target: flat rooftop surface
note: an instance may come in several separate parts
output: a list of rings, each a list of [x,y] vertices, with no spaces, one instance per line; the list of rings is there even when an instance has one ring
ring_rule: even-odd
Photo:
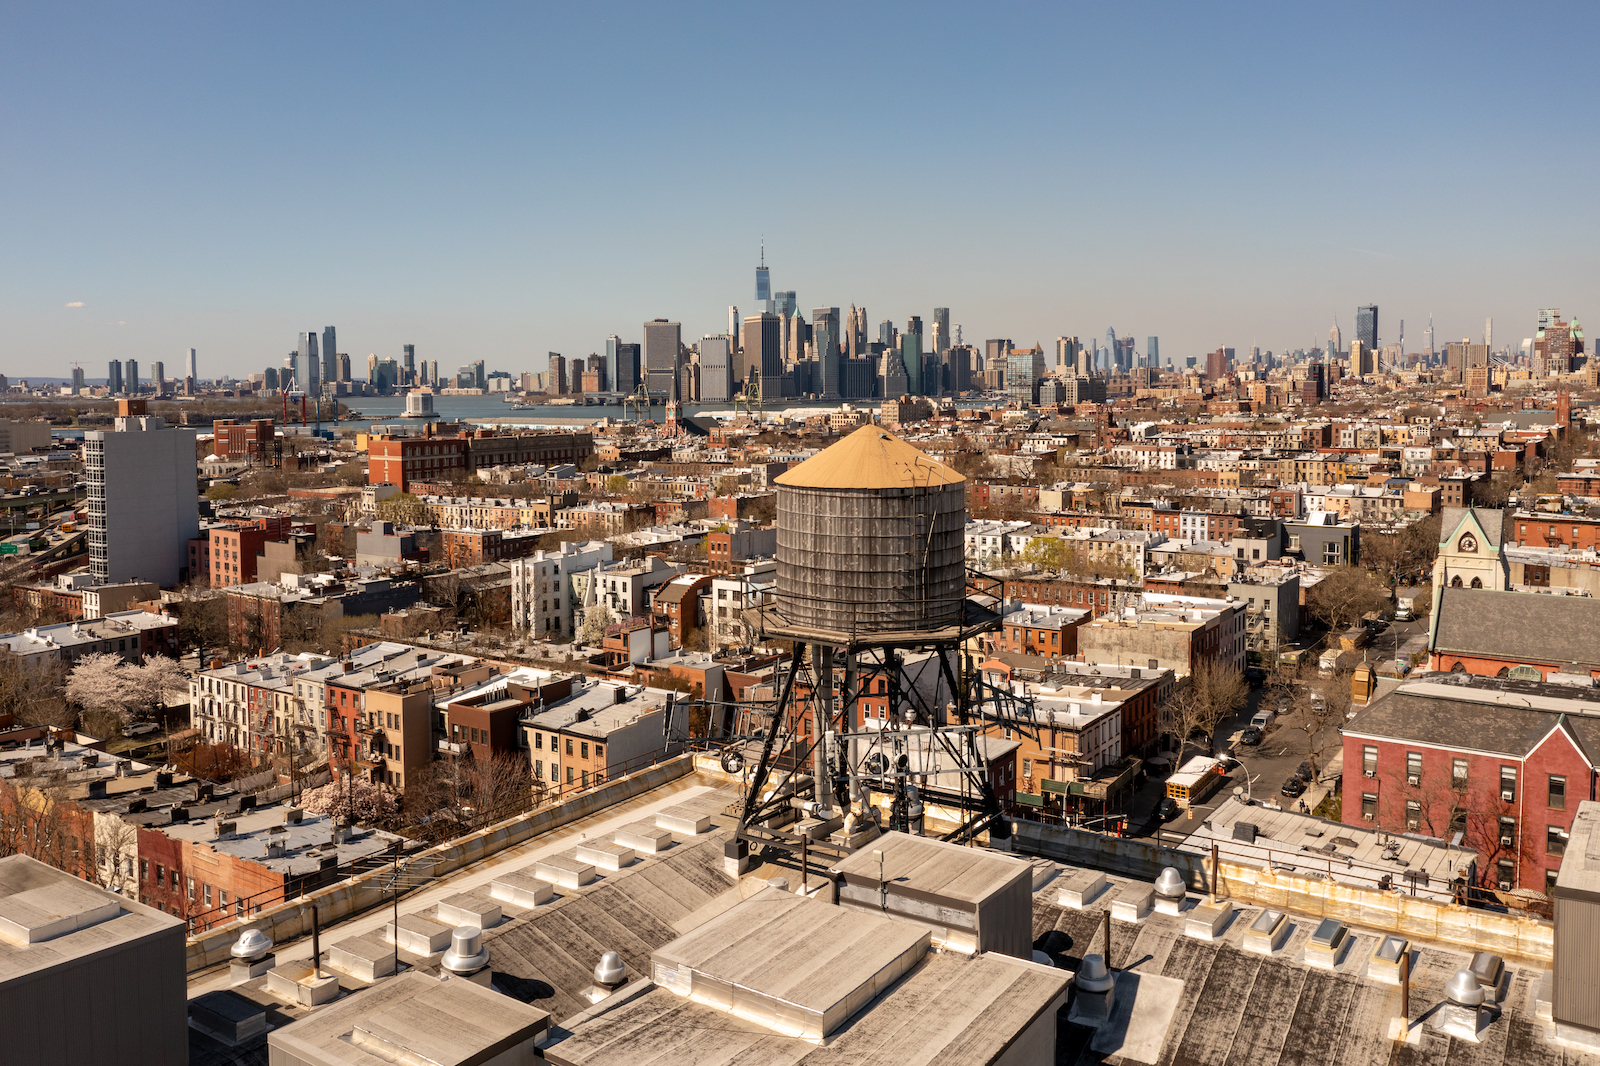
[[[548,1014],[465,980],[441,981],[418,973],[408,973],[378,983],[321,1008],[291,1026],[271,1033],[268,1045],[309,1062],[361,1066],[392,1066],[396,1061],[454,1066],[484,1062],[543,1031],[548,1026]]]
[[[881,851],[884,857],[882,876],[897,893],[926,895],[978,905],[1020,878],[1031,878],[1030,863],[1004,854],[899,832],[888,832],[836,864],[830,869],[843,874],[852,885],[877,884],[881,873],[872,852]]]
[[[19,854],[0,858],[0,984],[43,970],[185,926],[182,920],[95,887],[71,875]]]
[[[850,1020],[821,1046],[798,1038],[778,1035],[760,1025],[656,987],[615,1009],[576,1025],[567,1037],[545,1049],[546,1058],[560,1066],[671,1066],[692,1063],[736,1063],[740,1066],[905,1066],[930,1063],[975,1066],[999,1061],[1014,1037],[1067,990],[1069,975],[1004,955],[933,954],[863,1013]]]

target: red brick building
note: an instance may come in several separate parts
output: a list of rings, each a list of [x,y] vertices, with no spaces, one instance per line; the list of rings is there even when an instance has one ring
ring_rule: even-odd
[[[233,460],[244,460],[258,466],[278,466],[281,458],[281,443],[277,437],[274,419],[256,419],[242,424],[232,419],[218,419],[213,422],[213,453],[222,458]]]
[[[1600,768],[1586,752],[1600,751],[1600,697],[1594,690],[1505,679],[1422,675],[1365,708],[1344,728],[1342,816],[1344,822],[1452,840],[1457,834],[1480,858],[1471,880],[1486,891],[1532,890],[1547,893],[1559,867],[1578,802],[1596,798],[1595,780]]]
[[[1429,663],[1432,670],[1492,677],[1525,677],[1548,680],[1556,673],[1600,678],[1600,601],[1595,598],[1469,588],[1441,588],[1431,620]]]
[[[294,529],[294,520],[288,516],[278,516],[213,527],[208,531],[209,548],[206,553],[209,563],[208,577],[211,587],[219,588],[253,582],[257,577],[257,558],[267,542],[286,538]]]

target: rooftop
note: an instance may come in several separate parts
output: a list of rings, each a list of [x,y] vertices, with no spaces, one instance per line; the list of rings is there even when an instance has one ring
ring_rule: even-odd
[[[936,461],[894,434],[875,426],[863,426],[825,450],[779,476],[775,481],[779,486],[830,489],[925,488],[934,485],[951,485],[964,483],[966,479],[954,470]]]
[[[180,919],[103,890],[27,856],[15,855],[0,858],[0,986],[34,973],[184,927]]]

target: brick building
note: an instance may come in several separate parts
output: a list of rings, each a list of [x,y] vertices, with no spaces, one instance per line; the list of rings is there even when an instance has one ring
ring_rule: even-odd
[[[1487,890],[1547,892],[1559,868],[1577,802],[1596,798],[1595,781],[1600,769],[1589,752],[1600,751],[1600,697],[1594,690],[1506,679],[1426,674],[1409,681],[1360,712],[1344,729],[1342,817],[1346,822],[1452,840],[1457,833],[1480,857],[1472,881]]]

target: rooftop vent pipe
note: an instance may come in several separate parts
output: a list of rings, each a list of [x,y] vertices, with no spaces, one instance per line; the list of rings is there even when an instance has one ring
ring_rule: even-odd
[[[482,931],[475,926],[461,925],[453,932],[451,948],[445,953],[441,962],[442,967],[454,977],[470,977],[480,972],[488,965],[490,955],[482,943]]]
[[[626,975],[626,966],[619,953],[615,951],[605,951],[594,971],[594,981],[597,986],[607,989],[614,989],[623,983]]]

